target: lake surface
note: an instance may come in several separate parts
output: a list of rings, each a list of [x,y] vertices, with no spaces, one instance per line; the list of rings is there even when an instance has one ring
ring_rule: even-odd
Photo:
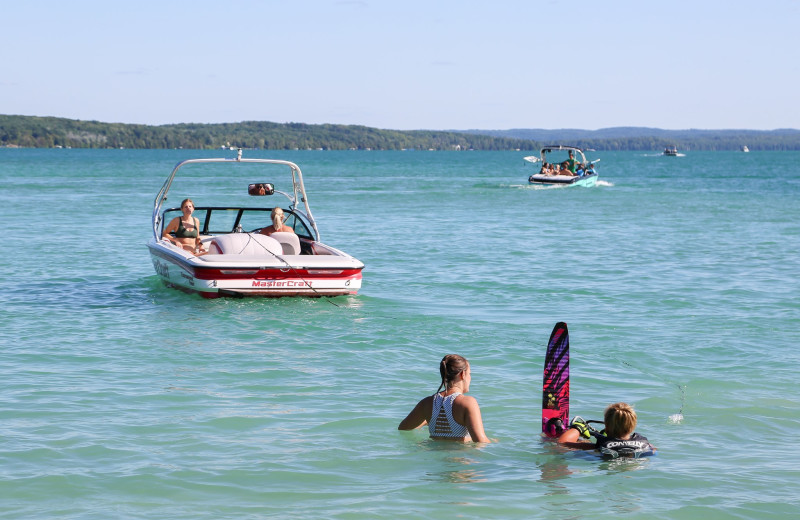
[[[600,185],[590,188],[539,189],[528,185],[524,152],[245,152],[245,156],[289,159],[300,165],[323,240],[366,263],[360,295],[330,299],[206,300],[161,285],[145,247],[155,193],[178,160],[203,156],[236,156],[229,151],[55,150],[0,149],[0,213],[5,228],[0,299],[0,518],[141,519],[384,518],[785,518],[800,515],[800,468],[789,460],[800,424],[800,167],[800,152],[687,152],[685,157],[597,151]],[[547,339],[556,321],[568,322],[571,339],[571,413],[598,420],[609,402],[629,401],[639,413],[639,431],[659,448],[658,457],[605,463],[590,453],[570,452],[540,440],[541,373]],[[472,364],[471,394],[480,402],[487,434],[500,442],[481,446],[432,442],[425,431],[399,432],[395,427],[416,402],[438,388],[438,361],[447,353],[463,354]],[[198,205],[214,204],[212,184],[170,191],[173,204],[188,196]]]

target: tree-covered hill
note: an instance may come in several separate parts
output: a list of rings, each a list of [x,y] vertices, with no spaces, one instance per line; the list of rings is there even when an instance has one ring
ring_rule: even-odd
[[[534,150],[537,145],[530,140],[514,138],[438,131],[405,131],[383,130],[361,126],[324,124],[319,125],[249,121],[237,123],[211,124],[177,124],[157,126],[73,120],[65,118],[0,115],[0,146],[93,148],[208,149],[232,146],[259,149],[322,149],[335,150],[358,149],[387,150],[411,149],[456,150]]]
[[[745,145],[751,150],[800,150],[800,130],[790,129],[782,129],[767,131],[745,130],[669,130],[641,127],[615,127],[596,130],[563,129],[557,130],[533,129],[491,130],[466,130],[467,133],[532,140],[552,144],[570,144],[583,148],[590,148],[600,150],[639,150],[643,151],[662,150],[668,146],[676,146],[681,150],[707,150],[711,151],[738,150]]]
[[[6,115],[0,115],[0,146],[93,148],[208,149],[232,146],[246,148],[282,150],[287,149],[320,149],[335,150],[358,149],[387,150],[413,149],[432,150],[538,150],[543,144],[568,144],[595,150],[625,150],[660,151],[669,146],[677,146],[681,151],[698,150],[737,150],[746,145],[751,150],[800,150],[800,130],[786,129],[767,131],[741,130],[667,130],[639,127],[620,127],[595,130],[564,129],[554,130],[532,129],[445,131],[397,131],[352,125],[285,123],[251,121],[217,124],[175,124],[158,126],[74,120],[64,118]]]

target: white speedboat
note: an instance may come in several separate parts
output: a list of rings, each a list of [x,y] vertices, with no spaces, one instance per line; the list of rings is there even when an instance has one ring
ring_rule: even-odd
[[[663,153],[664,156],[678,156],[679,154],[676,146],[672,146],[670,147],[666,147]]]
[[[587,161],[583,150],[574,146],[556,145],[550,145],[542,148],[539,156],[528,156],[523,158],[526,162],[534,164],[541,163],[537,173],[530,175],[528,180],[530,184],[547,185],[553,186],[557,185],[566,186],[581,186],[590,187],[596,184],[598,176],[594,166],[600,160]],[[576,169],[576,175],[571,175],[554,173],[549,167],[567,162],[570,158],[570,153],[578,165]],[[558,155],[548,155],[559,151]]]
[[[289,161],[266,159],[244,159],[240,149],[236,158],[214,158],[185,160],[176,165],[155,198],[152,217],[152,236],[147,243],[156,273],[167,285],[208,298],[254,296],[272,297],[293,296],[335,296],[357,293],[361,286],[363,263],[349,255],[321,242],[317,226],[310,209],[301,171],[297,165]],[[181,213],[179,207],[165,207],[168,193],[177,174],[198,171],[208,174],[208,169],[225,169],[214,175],[215,183],[240,184],[242,197],[226,191],[219,206],[196,206],[193,216],[199,219],[200,238],[208,254],[196,255],[177,246],[162,237],[164,226]],[[274,207],[281,207],[286,217],[284,225],[292,228],[294,233],[286,231],[267,236],[258,232],[271,224],[270,213]],[[258,197],[258,205],[229,205],[232,196],[239,201],[245,194]],[[263,205],[269,196],[281,196],[274,205]],[[277,173],[283,173],[281,182],[273,176]],[[270,173],[269,178],[254,177]],[[253,183],[253,179],[270,181]]]

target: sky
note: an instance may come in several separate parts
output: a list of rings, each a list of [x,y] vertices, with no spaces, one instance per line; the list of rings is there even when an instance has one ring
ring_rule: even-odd
[[[643,0],[233,0],[216,1],[198,0],[0,0],[0,114],[39,116],[151,125],[253,121],[347,124],[399,130],[498,130],[528,128],[560,129],[564,128],[593,129],[628,126],[674,129],[800,129],[800,0],[674,0],[666,3]]]

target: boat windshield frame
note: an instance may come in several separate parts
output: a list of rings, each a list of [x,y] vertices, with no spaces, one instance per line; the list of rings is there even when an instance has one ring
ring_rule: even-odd
[[[251,233],[259,232],[270,220],[271,207],[256,207],[196,206],[193,214],[199,221],[199,234],[204,235],[213,235],[242,232]],[[309,225],[302,212],[283,208],[286,219],[283,223],[291,228],[298,237],[313,241],[315,237]],[[173,218],[182,214],[181,208],[177,207],[163,209],[161,221],[161,233],[163,233],[163,226]],[[261,225],[253,225],[253,220],[257,220]],[[252,224],[247,226],[245,222]]]
[[[580,159],[578,162],[584,164],[589,164],[582,149],[577,147],[572,146],[560,145],[550,145],[548,146],[543,146],[540,151],[540,159],[542,163],[547,162],[546,159],[547,154],[556,151],[564,151],[568,152],[571,151],[576,152]]]
[[[242,150],[239,149],[236,158],[212,158],[190,159],[179,162],[174,168],[163,184],[154,201],[152,219],[153,237],[157,242],[160,238],[160,232],[163,217],[162,208],[167,199],[167,195],[179,170],[187,165],[196,164],[222,164],[243,163],[286,166],[290,169],[292,180],[292,193],[275,190],[275,194],[285,195],[290,202],[290,210],[304,217],[313,230],[315,241],[320,242],[320,236],[317,226],[310,209],[301,171],[299,167],[291,161],[272,159],[242,158]],[[303,205],[304,211],[297,206],[300,201]]]

